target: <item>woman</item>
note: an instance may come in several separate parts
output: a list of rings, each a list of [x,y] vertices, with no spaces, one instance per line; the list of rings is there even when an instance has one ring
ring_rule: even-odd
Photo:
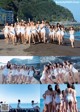
[[[41,32],[41,38],[45,44],[46,42],[46,35],[45,22],[43,20],[40,26]]]
[[[6,42],[7,44],[9,41],[9,26],[7,22],[3,30]]]
[[[11,24],[11,26],[9,28],[9,35],[11,40],[14,46],[16,39],[15,30],[13,24]]]
[[[61,98],[62,104],[62,112],[65,112],[66,110],[66,95],[64,90],[62,90],[62,100]]]
[[[23,84],[24,81],[24,66],[20,66],[20,79]]]
[[[22,80],[23,83],[29,83],[27,82],[29,78],[28,77],[29,71],[28,66],[27,68],[25,64],[23,67]]]
[[[56,112],[61,112],[61,100],[62,98],[61,91],[58,84],[56,85],[55,86],[55,103],[56,107],[55,105],[56,108]]]
[[[3,83],[7,83],[9,71],[11,67],[11,62],[10,64],[9,60],[6,66],[4,66],[2,74],[3,76]]]
[[[60,63],[59,66],[58,70],[59,76],[58,74],[60,82],[60,83],[64,83],[64,79],[63,70],[63,64]]]
[[[34,23],[35,22],[32,22],[31,27],[32,36],[32,40],[34,44],[37,42],[35,41],[37,33],[36,26]]]
[[[67,112],[68,108],[69,105],[69,108],[70,112],[73,112],[73,100],[74,102],[73,95],[73,91],[70,84],[68,82],[67,87],[66,91],[65,89],[66,95],[66,112]]]
[[[58,41],[59,46],[61,43],[61,26],[58,22],[57,25],[57,36],[56,34]]]
[[[26,32],[27,36],[26,34],[29,45],[31,44],[31,36],[32,32],[31,31],[31,27],[30,23],[27,23]]]
[[[55,79],[53,66],[51,64],[50,67],[48,78],[48,83],[54,84],[52,83],[54,83],[53,79]]]
[[[29,77],[28,75],[29,81],[29,83],[32,83],[33,76],[35,72],[34,67],[32,65],[29,69],[29,75],[28,73]]]
[[[74,80],[74,76],[72,72],[72,71],[71,67],[72,69],[72,63],[70,61],[66,61],[67,63],[67,67],[69,70],[68,69],[69,73],[68,78],[70,84],[76,82]]]
[[[51,25],[50,27],[50,31],[49,36],[51,41],[53,41],[53,29]]]
[[[44,84],[49,83],[47,82],[48,80],[48,76],[50,75],[49,72],[50,68],[49,65],[45,65],[44,68],[43,73],[42,71],[42,75],[40,79],[41,83]]]
[[[12,71],[12,75],[13,79],[12,77],[13,84],[14,83],[18,82],[15,80],[17,80],[16,76],[17,77],[16,73],[17,75],[16,71],[17,73],[17,65],[14,64],[14,66]]]
[[[13,66],[12,64],[9,70],[8,77],[8,83],[13,83]]]
[[[18,22],[15,29],[16,31],[16,42],[19,43],[21,42],[21,24],[19,23]]]
[[[4,66],[2,74],[3,76],[3,83],[7,83],[7,81],[9,70],[7,67],[8,66]]]
[[[16,77],[17,75],[16,79],[17,77],[16,81],[18,82],[16,82],[17,84],[20,83],[18,84],[22,83],[21,76],[22,74],[20,72],[20,66],[17,66]]]
[[[52,102],[53,90],[51,85],[48,85],[48,90],[46,91],[45,92],[43,95],[44,100],[46,108],[47,111],[45,112],[52,112]]]
[[[76,92],[74,84],[72,84],[73,94],[73,104],[74,112],[78,112],[77,105]]]
[[[77,69],[74,67],[72,63],[70,65],[70,69],[73,75],[74,83],[78,82],[79,78],[78,80],[79,77],[79,74]]]
[[[23,22],[21,25],[21,41],[23,45],[25,41],[25,24]]]
[[[64,37],[64,33],[65,29],[64,31],[64,26],[61,26],[61,43],[63,44]]]
[[[58,69],[59,71],[58,64],[56,62],[54,65],[54,75],[56,78],[56,83],[60,83],[61,81],[59,76],[59,72]]]
[[[75,42],[74,38],[74,34],[75,32],[73,26],[72,28],[71,26],[69,31],[70,37],[71,47],[74,48],[75,47],[74,44],[74,40]]]

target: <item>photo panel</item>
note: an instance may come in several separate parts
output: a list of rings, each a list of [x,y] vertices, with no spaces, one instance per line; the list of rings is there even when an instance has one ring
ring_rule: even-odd
[[[39,84],[35,85],[37,84],[27,84],[29,85],[21,84],[17,85],[19,84],[3,84],[1,85],[0,86],[0,112],[40,112],[40,86]]]
[[[80,57],[70,56],[42,56],[44,57],[40,57],[41,65],[40,64],[41,68],[41,75],[40,80],[41,84],[54,84],[56,83],[61,84],[65,83],[63,84],[70,83],[76,83],[80,84]]]
[[[80,54],[80,52],[78,52],[80,48],[80,15],[78,11],[80,10],[80,0],[18,0],[12,4],[12,1],[6,0],[0,0],[0,55],[3,56],[8,56],[6,55],[12,56],[12,55],[16,56],[20,55],[21,56],[46,56],[52,56],[50,55],[59,56],[65,55],[68,56],[79,56]]]
[[[41,82],[39,81],[40,75],[40,57],[38,56],[0,56],[0,84],[38,84]]]
[[[64,112],[66,111],[71,112],[71,111],[78,112],[80,111],[80,84],[43,84],[41,85],[40,86],[40,112],[50,112],[48,111],[52,112],[56,112],[60,111],[59,112],[63,111]]]

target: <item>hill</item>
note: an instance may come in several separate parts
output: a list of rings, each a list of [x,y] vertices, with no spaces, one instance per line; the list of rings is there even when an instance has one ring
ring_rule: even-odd
[[[3,0],[1,1],[0,2],[0,7],[4,8],[8,10],[12,10],[14,11],[15,19],[16,19],[18,15],[19,20],[24,19],[24,20],[28,20],[29,17],[30,19],[35,21],[40,20],[44,19],[42,20],[55,21],[74,21],[74,18],[71,12],[67,9],[63,7],[58,5],[52,0]]]

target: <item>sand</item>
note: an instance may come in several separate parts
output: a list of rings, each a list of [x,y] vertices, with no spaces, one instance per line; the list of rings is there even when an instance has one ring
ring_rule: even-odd
[[[56,44],[49,43],[47,44],[41,43],[34,45],[32,43],[30,47],[29,44],[25,45],[19,44],[21,45],[13,45],[10,43],[11,44],[6,44],[4,39],[0,39],[0,56],[80,56],[80,51],[79,53],[80,47],[80,41],[75,41],[75,48],[71,48],[69,40],[65,39],[65,43],[66,42],[64,45],[60,45],[60,46]]]

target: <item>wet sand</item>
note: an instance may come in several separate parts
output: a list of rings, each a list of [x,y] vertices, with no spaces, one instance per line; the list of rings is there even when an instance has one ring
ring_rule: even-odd
[[[46,43],[48,44],[40,43],[35,45],[31,44],[29,47],[29,44],[23,45],[22,44],[18,45],[12,45],[11,43],[9,44],[5,43],[5,40],[4,39],[0,39],[0,56],[80,56],[80,51],[79,53],[80,49],[80,41],[75,41],[75,48],[71,48],[70,43],[70,41],[66,39],[65,38],[65,42],[64,45],[60,45],[60,47],[58,44],[54,43],[55,44],[51,43]]]

